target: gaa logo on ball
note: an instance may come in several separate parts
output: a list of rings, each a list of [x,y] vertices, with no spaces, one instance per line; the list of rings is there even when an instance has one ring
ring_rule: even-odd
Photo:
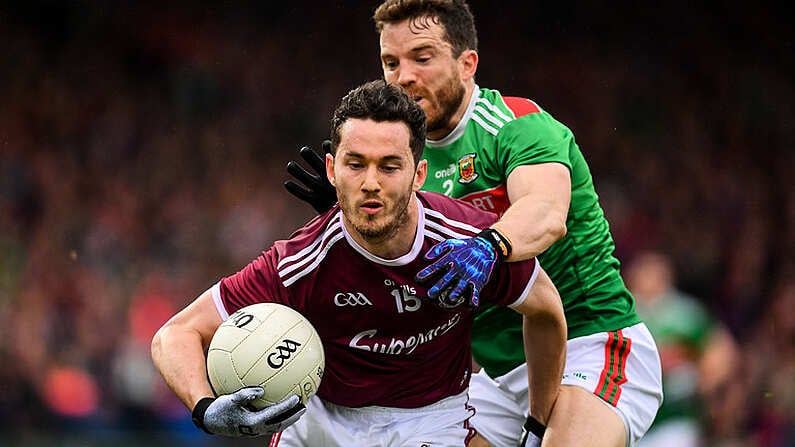
[[[238,310],[219,326],[210,344],[207,356],[207,370],[209,380],[216,395],[229,394],[247,386],[262,386],[266,392],[262,397],[251,404],[258,408],[273,404],[293,394],[298,395],[304,404],[316,393],[321,381],[325,364],[322,343],[315,329],[305,317],[290,307],[274,303],[258,303]]]
[[[267,357],[267,363],[271,368],[278,369],[282,367],[285,361],[290,359],[292,353],[296,352],[301,345],[299,342],[288,339],[282,340],[282,345],[276,346],[276,352],[271,352]]]

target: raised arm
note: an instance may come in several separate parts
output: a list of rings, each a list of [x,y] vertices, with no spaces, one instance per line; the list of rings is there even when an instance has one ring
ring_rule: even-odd
[[[509,198],[512,204],[499,220],[488,229],[475,237],[465,240],[448,239],[437,244],[426,255],[426,259],[434,262],[419,272],[416,279],[421,283],[426,283],[433,278],[437,278],[427,293],[445,307],[453,307],[465,302],[476,307],[479,292],[489,280],[491,274],[500,262],[526,260],[540,254],[566,234],[566,222],[571,196],[571,182],[568,167],[558,163],[543,164],[519,166],[511,172],[507,180]]]

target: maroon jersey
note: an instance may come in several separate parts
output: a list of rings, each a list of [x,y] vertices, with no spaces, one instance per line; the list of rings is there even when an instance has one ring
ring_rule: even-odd
[[[336,206],[310,222],[285,241],[280,241],[236,274],[222,279],[212,290],[219,311],[224,319],[241,307],[261,302],[275,302],[287,305],[302,313],[315,327],[323,343],[327,367],[317,395],[330,402],[348,407],[377,406],[416,408],[462,392],[467,388],[471,371],[470,334],[474,311],[466,306],[444,311],[425,299],[427,289],[415,283],[414,275],[427,264],[422,255],[431,247],[444,239],[471,237],[494,222],[498,216],[480,210],[464,202],[435,193],[421,192],[418,196],[419,215],[417,235],[409,253],[396,259],[384,259],[369,253],[352,239],[343,225],[341,211]],[[522,302],[536,277],[537,262],[532,260],[501,264],[479,297],[499,305],[510,306]]]

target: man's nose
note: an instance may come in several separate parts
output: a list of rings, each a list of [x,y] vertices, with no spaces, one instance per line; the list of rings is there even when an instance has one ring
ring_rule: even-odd
[[[362,185],[362,190],[370,192],[375,192],[380,191],[380,181],[378,173],[377,167],[369,167],[366,172]]]
[[[399,68],[395,74],[395,79],[398,84],[403,87],[409,86],[416,82],[416,71],[410,67],[404,65]]]

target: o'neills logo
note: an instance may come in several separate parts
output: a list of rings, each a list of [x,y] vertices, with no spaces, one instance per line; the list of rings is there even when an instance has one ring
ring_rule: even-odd
[[[469,183],[475,180],[478,176],[478,174],[475,170],[474,160],[476,156],[475,152],[465,155],[458,160],[459,177],[458,181],[464,184]]]
[[[394,338],[393,336],[389,342],[373,342],[371,339],[377,334],[378,330],[374,329],[363,331],[355,335],[349,342],[350,347],[367,351],[394,355],[398,355],[402,354],[406,355],[410,354],[420,345],[430,342],[435,338],[443,335],[455,326],[460,320],[460,314],[456,313],[447,321],[432,329],[404,338]]]

